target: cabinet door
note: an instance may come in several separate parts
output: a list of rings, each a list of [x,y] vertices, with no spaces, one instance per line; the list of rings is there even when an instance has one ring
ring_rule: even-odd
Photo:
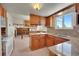
[[[65,42],[65,40],[63,38],[55,37],[55,44],[59,44],[63,42]]]
[[[50,17],[46,17],[46,24],[44,24],[48,27],[50,27]]]
[[[45,35],[40,35],[40,48],[42,48],[46,46],[45,41]]]
[[[40,22],[40,17],[36,15],[30,15],[30,24],[33,25],[38,25]]]
[[[31,36],[31,49],[34,50],[41,48],[40,47],[39,40],[39,36]]]
[[[0,5],[0,16],[6,17],[6,11],[2,5]]]
[[[48,27],[54,27],[54,16],[48,16],[50,17],[46,17],[46,24],[44,24]]]
[[[52,36],[48,35],[47,37],[46,35],[46,40],[47,42],[46,41],[47,46],[53,46],[54,44],[54,38]]]

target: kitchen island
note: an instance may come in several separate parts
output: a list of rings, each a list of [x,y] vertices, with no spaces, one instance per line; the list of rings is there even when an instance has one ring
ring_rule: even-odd
[[[35,33],[30,35],[31,39],[31,50],[36,50],[41,48],[53,46],[59,44],[63,42],[70,41],[67,39],[58,37],[51,35],[50,35],[46,33]]]
[[[78,43],[79,42],[79,37],[69,36],[68,35],[51,34],[51,33],[35,33],[30,35],[31,36],[31,50],[37,50],[37,49],[40,49],[45,47],[47,47],[47,48],[51,52],[51,56],[53,54],[57,55],[57,56],[79,56],[79,44]],[[35,44],[33,40],[35,40],[36,43]],[[42,37],[41,42],[40,39]],[[32,40],[32,39],[34,39]],[[42,40],[44,40],[42,41]],[[43,46],[41,47],[41,46]],[[36,48],[36,47],[38,47]],[[64,40],[64,41],[63,40]],[[32,42],[33,41],[33,42]],[[40,43],[39,42],[40,42]]]

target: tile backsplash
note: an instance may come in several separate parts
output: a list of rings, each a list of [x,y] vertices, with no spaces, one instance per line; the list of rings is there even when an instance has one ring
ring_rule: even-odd
[[[78,25],[73,28],[75,29],[58,29],[48,28],[47,32],[49,33],[56,34],[66,35],[73,36],[77,36],[78,38],[79,34],[79,25]]]

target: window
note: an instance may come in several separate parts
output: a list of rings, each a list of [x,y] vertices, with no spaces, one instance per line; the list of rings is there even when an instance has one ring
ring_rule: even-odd
[[[65,14],[64,17],[64,27],[67,28],[72,28],[72,21],[73,17],[72,19],[72,13],[68,13],[70,14]]]
[[[62,20],[63,22],[62,16],[58,16],[56,19],[56,28],[62,28]]]
[[[72,29],[73,27],[73,23],[72,25],[73,21],[73,13],[68,13],[61,16],[57,16],[56,18],[55,27],[57,29]]]
[[[56,18],[55,27],[57,29],[72,29],[73,27],[72,20],[73,22],[73,13],[68,13],[61,16],[57,16]]]

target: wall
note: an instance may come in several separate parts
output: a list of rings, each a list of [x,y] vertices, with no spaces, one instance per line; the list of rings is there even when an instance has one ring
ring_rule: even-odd
[[[1,22],[0,23],[0,57],[2,54],[2,46],[1,43],[2,45],[1,40]],[[1,20],[1,17],[0,19]]]
[[[8,11],[7,14],[7,25],[6,30],[7,28],[6,32],[7,30],[6,34],[7,38],[5,39],[7,39],[6,48],[6,55],[10,55],[13,49],[13,42],[14,36],[15,32],[14,34],[15,27],[13,25],[13,19],[10,13]]]
[[[24,22],[25,20],[29,21],[30,20],[30,16],[28,15],[15,14],[11,14],[13,17],[13,23],[14,23],[16,27],[23,27],[24,26]],[[20,24],[18,26],[15,24]]]
[[[12,40],[10,40],[9,42],[10,46],[8,50],[9,51],[11,51],[11,47],[13,50],[13,46],[12,48],[13,45],[12,43],[14,42],[12,42],[13,40],[14,34],[14,30],[15,30],[17,29],[15,28],[19,26],[17,26],[12,25],[15,24],[23,24],[24,26],[24,21],[27,20],[31,19],[29,17],[29,15],[24,15],[16,14],[12,14],[8,12],[7,16],[8,18],[8,22],[7,20],[8,24],[6,25],[8,25],[7,29],[9,29],[7,31],[9,37],[10,35],[10,39],[12,39]],[[24,43],[23,45],[22,43],[22,45],[29,47],[29,39],[27,39]],[[23,26],[20,26],[18,27],[21,28]],[[25,45],[24,45],[25,43],[27,44]],[[13,34],[12,35],[12,33],[13,33]],[[14,39],[15,41],[15,38]],[[17,43],[17,45],[18,45],[18,44]]]
[[[4,15],[3,9],[4,9],[2,5],[0,3],[0,57],[2,54],[2,46],[1,35],[1,21]]]

